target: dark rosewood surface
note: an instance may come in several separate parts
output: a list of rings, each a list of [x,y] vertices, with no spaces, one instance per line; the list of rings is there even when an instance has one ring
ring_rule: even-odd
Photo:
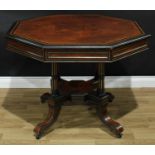
[[[8,39],[7,46],[8,50],[10,50],[32,58],[45,62],[112,62],[145,50],[148,49],[147,41],[150,36],[145,34],[138,24],[134,21],[123,19],[98,15],[52,15],[50,16],[41,17],[25,20],[17,21],[8,34]]]
[[[87,45],[96,44],[107,45],[127,39],[133,38],[141,35],[144,34],[143,32],[135,22],[128,20],[110,17],[105,16],[93,15],[50,15],[52,16],[41,17],[33,19],[26,20],[20,21],[17,24],[16,28],[11,30],[10,34],[23,38],[44,44],[51,45],[83,45],[81,44]]]

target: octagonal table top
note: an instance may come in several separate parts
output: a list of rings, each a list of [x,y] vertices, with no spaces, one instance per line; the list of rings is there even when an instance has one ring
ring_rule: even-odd
[[[111,17],[100,15],[52,15],[48,16],[38,17],[35,18],[18,21],[13,25],[8,34],[8,41],[7,45],[7,49],[24,55],[44,62],[111,62],[148,49],[147,39],[151,36],[145,34],[140,26],[134,21],[118,18]]]

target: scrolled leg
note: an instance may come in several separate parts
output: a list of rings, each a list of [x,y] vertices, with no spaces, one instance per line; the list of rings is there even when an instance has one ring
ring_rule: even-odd
[[[99,102],[97,105],[97,113],[101,121],[116,135],[116,137],[120,138],[122,137],[122,133],[124,129],[123,128],[120,124],[112,119],[108,114],[107,110],[108,102]]]
[[[98,84],[97,91],[92,93],[85,96],[85,101],[90,101],[95,103],[96,107],[97,113],[100,119],[118,138],[121,138],[123,130],[123,128],[119,123],[115,121],[110,117],[108,115],[107,108],[109,103],[113,101],[114,97],[111,93],[105,92],[104,87],[104,65],[103,63],[99,63],[98,65],[97,63],[97,69],[96,78],[94,79],[98,80]]]
[[[34,130],[36,138],[39,139],[44,133],[56,120],[60,112],[61,107],[61,103],[64,101],[68,100],[68,95],[67,97],[65,96],[61,96],[58,91],[57,88],[57,84],[59,77],[57,71],[57,65],[56,63],[52,63],[52,70],[51,87],[51,93],[45,93],[40,97],[41,101],[41,103],[43,103],[47,102],[48,104],[48,114],[45,120],[40,123],[36,126]]]
[[[50,127],[56,120],[59,114],[61,107],[62,106],[58,103],[56,103],[54,99],[50,99],[52,100],[48,100],[48,105],[49,111],[48,109],[48,114],[45,120],[37,125],[34,130],[36,138],[37,139],[38,139],[42,136],[46,129]]]

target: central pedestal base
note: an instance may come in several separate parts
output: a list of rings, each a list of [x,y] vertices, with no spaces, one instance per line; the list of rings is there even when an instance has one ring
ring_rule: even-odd
[[[57,64],[53,63],[55,64],[52,64],[52,74],[51,87],[52,93],[46,93],[41,96],[41,102],[43,103],[47,102],[48,103],[49,111],[46,119],[35,127],[34,131],[37,139],[39,139],[45,132],[56,120],[59,114],[61,108],[65,101],[72,101],[74,94],[79,94],[77,95],[83,94],[83,100],[89,104],[87,105],[93,105],[96,109],[97,114],[100,119],[116,136],[120,138],[122,136],[123,128],[119,123],[115,122],[112,118],[108,116],[107,109],[109,103],[113,101],[114,97],[111,93],[106,93],[104,90],[104,77],[103,64],[97,64],[97,72],[95,78],[91,80],[87,81],[66,81],[62,80],[58,74]]]
[[[49,128],[56,120],[59,114],[61,108],[64,102],[69,100],[70,102],[71,100],[76,97],[72,97],[71,89],[69,90],[71,91],[67,91],[67,89],[68,88],[73,88],[74,91],[73,91],[75,94],[75,88],[77,88],[72,86],[74,86],[83,84],[83,82],[79,81],[73,81],[69,82],[65,83],[66,84],[64,85],[69,87],[64,87],[66,91],[64,94],[64,95],[60,95],[58,91],[55,91],[54,94],[46,93],[41,96],[41,102],[43,103],[47,102],[49,107],[49,110],[47,118],[41,123],[40,123],[35,127],[34,131],[37,139],[38,139],[44,134],[45,130]],[[113,120],[112,119],[112,118],[108,116],[107,111],[107,107],[109,103],[113,101],[114,97],[111,93],[98,93],[98,91],[91,91],[93,92],[89,92],[84,95],[83,96],[83,100],[89,105],[93,105],[96,109],[97,114],[102,122],[118,137],[120,138],[122,136],[123,128],[120,124]],[[90,85],[89,87],[87,87],[88,90],[92,88]],[[64,89],[62,89],[61,94],[64,92]],[[87,82],[86,83],[87,86],[89,82],[91,81]],[[61,86],[63,82],[64,84],[64,81],[62,81]]]

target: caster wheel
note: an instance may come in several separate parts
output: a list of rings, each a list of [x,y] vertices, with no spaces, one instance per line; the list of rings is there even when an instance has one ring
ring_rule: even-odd
[[[114,134],[115,132],[116,137],[118,138],[122,138],[122,133],[114,129],[112,130]]]
[[[41,134],[35,134],[36,139],[39,140],[41,138]]]
[[[37,140],[41,138],[40,137],[38,134],[36,137]]]
[[[121,133],[117,133],[116,136],[118,138],[122,138],[122,134]]]

